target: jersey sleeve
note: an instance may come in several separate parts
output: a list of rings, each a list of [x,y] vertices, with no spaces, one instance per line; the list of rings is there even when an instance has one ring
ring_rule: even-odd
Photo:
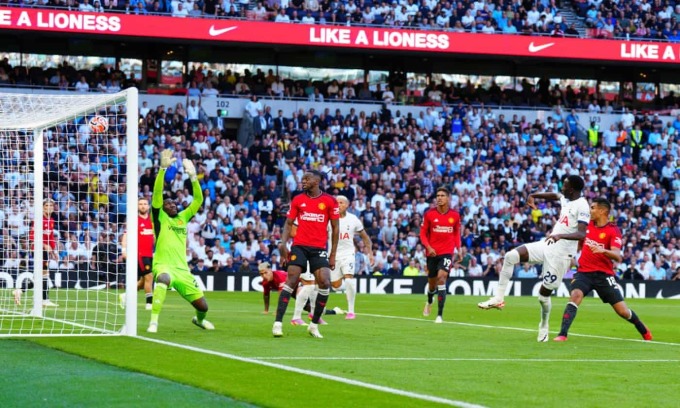
[[[590,208],[588,203],[584,198],[580,203],[577,209],[577,221],[578,223],[582,223],[589,224],[590,220]]]
[[[355,216],[354,219],[355,227],[355,232],[358,233],[364,231],[364,227],[363,224],[359,218]]]
[[[329,195],[330,200],[330,214],[329,219],[332,220],[336,220],[340,218],[340,214],[337,200],[333,197]]]
[[[158,208],[158,209],[162,208],[163,200],[163,195],[164,181],[166,169],[162,168],[159,170],[154,183],[152,198],[152,208]]]
[[[453,230],[454,238],[453,237],[454,244],[454,250],[460,250],[462,242],[461,233],[461,221],[460,214],[456,212],[456,220],[454,226],[454,232]]]
[[[421,226],[420,233],[420,239],[422,243],[425,248],[429,247],[430,245],[428,237],[428,234],[430,227],[429,212],[425,212],[425,213],[423,217],[423,222]]]
[[[187,221],[197,213],[200,208],[202,204],[204,199],[201,186],[198,180],[192,180],[192,193],[193,199],[190,205],[185,211],[189,213],[189,217],[184,221]]]
[[[297,218],[299,214],[298,201],[294,197],[292,201],[291,199],[291,202],[287,217],[289,219],[295,220],[295,224],[293,225],[297,225]]]
[[[612,229],[612,231],[610,239],[610,248],[616,248],[621,249],[622,247],[622,235],[619,228],[614,226]]]

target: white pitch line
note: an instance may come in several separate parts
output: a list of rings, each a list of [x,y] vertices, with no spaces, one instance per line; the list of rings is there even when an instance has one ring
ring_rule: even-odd
[[[398,357],[290,357],[286,356],[278,357],[262,356],[264,357],[251,357],[252,359],[263,360],[327,360],[340,361],[344,360],[357,361],[439,361],[462,362],[530,362],[576,362],[599,363],[679,363],[680,359],[646,359],[626,360],[614,359],[610,360],[606,359],[546,359],[530,358],[526,359],[516,358],[511,359],[495,358],[440,358],[412,357],[414,358],[406,357],[402,358]]]
[[[485,406],[468,403],[463,401],[451,400],[439,397],[416,393],[389,387],[368,383],[346,378],[328,374],[260,360],[201,348],[162,340],[138,336],[139,339],[164,345],[216,356],[248,363],[256,364],[282,370],[347,384],[411,398],[462,408],[486,408]]]
[[[632,342],[661,345],[680,346],[680,343],[653,341],[646,341],[642,339],[631,339],[594,335],[571,333],[570,331],[569,336],[601,339],[608,340]],[[484,324],[479,324],[449,321],[444,321],[443,323],[448,324],[472,327],[498,329],[519,331],[528,332],[534,332],[537,330],[533,329],[505,326],[499,326]],[[420,318],[397,316],[363,313],[357,313],[358,316],[365,316],[382,318],[404,320],[423,322],[433,322],[432,320]]]

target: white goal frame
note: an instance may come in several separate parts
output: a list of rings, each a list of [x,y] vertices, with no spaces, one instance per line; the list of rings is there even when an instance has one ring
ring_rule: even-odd
[[[4,131],[33,131],[34,141],[33,148],[34,160],[33,173],[34,189],[33,200],[34,238],[33,265],[33,306],[28,316],[35,318],[45,318],[42,305],[43,239],[39,239],[43,233],[42,219],[44,199],[43,177],[44,171],[44,131],[58,124],[72,119],[99,106],[114,104],[126,104],[127,149],[126,164],[126,205],[127,255],[125,265],[125,313],[124,322],[120,330],[114,331],[89,326],[66,320],[48,319],[58,321],[63,324],[91,330],[98,333],[81,334],[77,333],[0,333],[0,337],[8,337],[19,336],[23,337],[117,335],[137,336],[137,303],[138,237],[137,208],[139,189],[138,158],[139,146],[138,127],[139,123],[138,90],[134,87],[114,94],[96,93],[53,93],[47,94],[29,93],[0,92],[0,97],[16,101],[16,105],[7,107],[0,105],[0,128]],[[40,108],[41,115],[35,115],[35,108]],[[44,103],[48,99],[52,99],[52,103]]]

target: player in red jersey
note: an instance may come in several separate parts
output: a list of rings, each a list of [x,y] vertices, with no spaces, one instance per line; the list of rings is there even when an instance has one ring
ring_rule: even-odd
[[[258,265],[259,274],[262,278],[264,308],[263,314],[269,314],[270,297],[270,293],[272,290],[280,292],[282,290],[287,278],[287,272],[278,270],[273,271],[270,262],[263,262]]]
[[[144,289],[146,301],[146,310],[151,310],[153,302],[153,276],[152,269],[154,242],[154,233],[153,226],[149,211],[149,201],[145,198],[140,198],[138,202],[138,276],[137,290]],[[127,256],[127,232],[122,236],[122,255],[125,260]],[[124,293],[121,296],[121,305],[124,305]]]
[[[420,240],[426,249],[428,277],[428,287],[427,300],[423,313],[424,317],[430,315],[434,295],[438,294],[438,314],[434,323],[443,323],[442,317],[446,298],[446,283],[455,253],[460,250],[461,240],[460,215],[457,211],[450,209],[450,191],[445,187],[439,187],[436,192],[436,208],[430,209],[424,213],[423,222],[420,232]]]
[[[568,331],[575,317],[579,306],[586,295],[595,290],[604,303],[610,303],[617,314],[635,326],[644,339],[648,341],[652,340],[652,334],[633,311],[626,305],[616,280],[613,261],[621,262],[622,237],[619,228],[614,224],[609,222],[609,213],[612,206],[606,198],[595,198],[590,206],[591,218],[582,247],[578,270],[571,282],[571,295],[570,300],[565,309],[560,332],[554,341],[562,342],[567,340]]]
[[[306,172],[302,178],[301,183],[304,193],[296,196],[292,199],[289,212],[285,224],[279,249],[281,256],[281,260],[287,264],[287,279],[280,293],[275,321],[272,330],[273,337],[279,337],[283,336],[282,321],[292,294],[297,287],[302,272],[307,269],[307,262],[314,276],[319,289],[315,303],[314,314],[308,329],[309,334],[314,337],[323,338],[318,329],[319,321],[323,313],[329,296],[330,278],[330,270],[335,268],[335,262],[338,240],[339,209],[337,201],[334,197],[321,191],[319,185],[324,173],[314,170]],[[287,244],[294,222],[297,218],[298,226],[289,254]],[[328,235],[327,226],[330,221],[332,232],[330,255],[327,248]]]
[[[43,243],[42,260],[43,266],[42,270],[43,274],[42,297],[43,301],[43,307],[57,307],[58,305],[49,299],[49,289],[48,285],[49,269],[49,259],[59,260],[55,231],[55,222],[52,216],[54,209],[54,203],[51,199],[47,199],[43,205],[43,216],[42,220],[43,234]],[[21,302],[22,292],[33,288],[33,282],[24,281],[22,289],[15,289],[13,293],[15,303],[20,306]],[[29,236],[30,243],[34,243],[35,224],[30,231]]]

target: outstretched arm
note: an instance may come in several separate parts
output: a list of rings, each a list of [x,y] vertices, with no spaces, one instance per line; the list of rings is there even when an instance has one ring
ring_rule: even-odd
[[[535,198],[553,201],[559,200],[560,196],[559,194],[555,193],[532,193],[534,194],[530,194],[527,200],[527,205],[533,209],[536,209],[536,206],[534,202]]]
[[[160,168],[155,180],[154,185],[152,199],[152,208],[158,209],[162,208],[163,202],[163,197],[164,181],[167,168],[177,160],[173,156],[174,152],[170,149],[166,149],[161,152],[160,164]]]
[[[190,178],[192,185],[192,192],[193,200],[188,209],[192,216],[197,213],[202,204],[204,199],[201,186],[198,180],[196,170],[194,165],[192,161],[188,159],[184,159],[182,163],[185,171]]]

